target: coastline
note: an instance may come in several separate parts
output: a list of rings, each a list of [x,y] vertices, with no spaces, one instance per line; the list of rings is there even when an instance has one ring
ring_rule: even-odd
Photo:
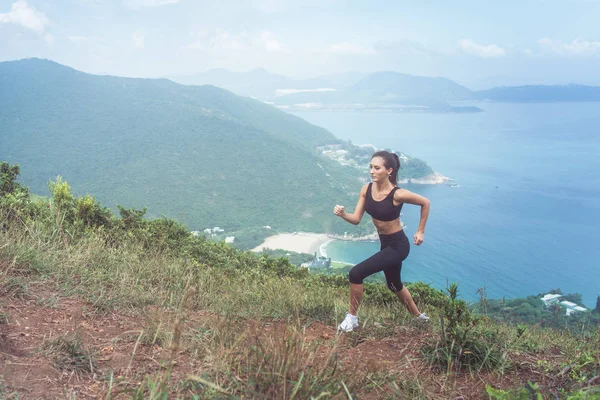
[[[326,250],[327,245],[336,240],[334,239],[330,239],[320,244],[318,252],[319,257],[323,257],[327,258],[328,256]]]
[[[379,239],[376,233],[361,236],[341,235],[307,232],[296,232],[292,233],[280,233],[266,238],[260,245],[250,250],[254,252],[259,252],[265,249],[294,251],[292,252],[313,254],[316,252],[318,256],[328,258],[326,247],[332,242],[337,240],[342,241],[375,241]]]
[[[301,232],[296,232],[294,233],[282,233],[267,237],[263,243],[251,250],[254,252],[259,252],[265,249],[278,249],[302,253],[314,254],[316,252],[320,255],[324,244],[334,239],[323,233]]]

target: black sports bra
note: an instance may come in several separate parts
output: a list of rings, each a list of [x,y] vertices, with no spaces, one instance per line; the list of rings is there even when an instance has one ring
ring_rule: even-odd
[[[365,211],[372,217],[381,221],[392,221],[399,218],[403,203],[400,203],[397,207],[393,203],[394,192],[399,188],[395,187],[382,201],[375,201],[372,196],[372,183],[369,183],[366,194]]]

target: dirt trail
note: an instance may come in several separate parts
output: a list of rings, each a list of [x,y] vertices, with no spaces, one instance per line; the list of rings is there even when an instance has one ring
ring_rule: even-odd
[[[62,399],[66,398],[91,399],[104,397],[109,389],[109,376],[113,375],[113,393],[124,387],[136,387],[149,375],[154,376],[172,356],[170,349],[161,347],[160,343],[152,345],[140,340],[140,333],[149,326],[147,317],[120,314],[116,312],[100,315],[93,313],[91,305],[75,297],[62,297],[44,284],[29,284],[27,296],[20,298],[0,294],[0,339],[0,397],[18,394],[20,399]],[[343,368],[365,372],[401,375],[409,384],[423,387],[430,398],[485,398],[485,384],[489,383],[502,387],[513,387],[539,377],[529,368],[519,368],[518,365],[534,362],[533,356],[524,355],[515,369],[504,374],[459,375],[454,376],[434,371],[425,364],[419,350],[425,340],[433,335],[430,329],[421,326],[395,327],[389,335],[380,339],[369,338],[359,332],[337,338],[334,327],[315,322],[305,327],[301,334],[306,342],[319,343],[322,354],[327,354],[334,347]],[[199,363],[188,351],[180,350],[173,357],[173,382],[177,382],[198,371]],[[289,333],[289,326],[280,322],[261,322],[249,320],[243,322],[248,333],[265,337],[275,337]],[[357,395],[362,399],[379,399],[393,394],[393,382],[367,387]],[[191,328],[206,315],[199,311],[188,316],[186,324]],[[81,341],[81,346],[77,348],[69,347],[74,337]],[[93,355],[91,364],[86,354],[77,353],[78,349],[84,349]],[[155,309],[151,312],[174,316],[163,310]],[[59,357],[70,350],[71,358]]]

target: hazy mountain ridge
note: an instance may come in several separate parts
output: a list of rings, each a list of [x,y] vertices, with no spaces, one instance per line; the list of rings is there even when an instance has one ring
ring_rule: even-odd
[[[332,92],[314,93],[309,92],[292,94],[278,98],[274,101],[283,108],[302,109],[339,109],[362,110],[413,111],[436,111],[441,112],[482,111],[474,106],[456,106],[448,103],[452,101],[462,101],[471,99],[472,93],[469,89],[445,78],[418,77],[394,72],[380,72],[369,75],[350,87],[343,88]]]
[[[203,85],[208,84],[224,88],[242,96],[253,97],[265,101],[272,101],[277,97],[284,94],[277,90],[291,89],[300,90],[312,90],[320,88],[337,88],[346,86],[354,83],[361,79],[366,74],[358,73],[349,73],[326,76],[308,79],[294,79],[271,73],[262,68],[258,68],[247,72],[234,72],[223,69],[212,69],[201,73],[190,75],[172,75],[167,78],[184,85]]]
[[[483,101],[522,102],[600,101],[600,87],[580,85],[534,85],[497,87],[486,90],[474,91],[447,78],[417,76],[390,71],[385,71],[368,74],[353,73],[303,80],[292,80],[281,75],[271,74],[262,68],[245,73],[237,73],[224,70],[213,70],[187,77],[172,77],[176,81],[186,84],[213,84],[224,87],[238,94],[254,97],[274,104],[283,109],[292,110],[373,110],[396,111],[467,112],[482,111],[475,103]],[[316,91],[325,88],[332,91]]]

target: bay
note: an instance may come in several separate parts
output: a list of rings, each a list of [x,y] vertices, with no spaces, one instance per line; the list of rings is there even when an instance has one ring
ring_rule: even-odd
[[[435,170],[454,179],[459,188],[440,185],[403,185],[408,189],[428,197],[432,203],[424,244],[420,247],[412,246],[410,255],[403,265],[402,276],[403,281],[423,281],[443,290],[449,282],[457,282],[463,298],[474,300],[478,299],[477,289],[484,287],[489,298],[521,297],[559,288],[565,293],[581,292],[586,307],[593,307],[600,292],[600,246],[596,243],[599,236],[596,231],[600,224],[600,103],[509,104],[505,103],[478,103],[485,112],[469,114],[402,113],[306,111],[293,113],[316,125],[324,127],[340,138],[358,144],[370,143],[381,148],[391,148],[425,160]],[[326,247],[327,253],[332,259],[356,264],[377,251],[380,243],[333,241]],[[410,238],[418,226],[419,208],[405,204],[402,217]],[[350,211],[356,204],[346,204]]]

